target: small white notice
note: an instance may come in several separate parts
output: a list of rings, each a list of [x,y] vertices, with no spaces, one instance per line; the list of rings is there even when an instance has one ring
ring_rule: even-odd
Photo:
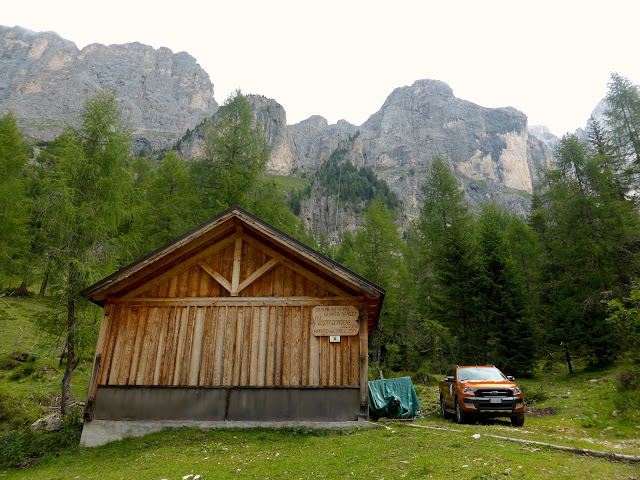
[[[339,336],[337,336],[333,335],[335,336],[330,336],[330,343],[339,343],[341,339],[341,337]]]

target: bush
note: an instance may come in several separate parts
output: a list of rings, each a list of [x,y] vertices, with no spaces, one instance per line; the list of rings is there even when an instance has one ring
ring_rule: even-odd
[[[531,404],[543,402],[549,398],[549,394],[544,390],[542,386],[538,386],[537,388],[531,388],[531,389],[521,386],[525,400],[527,404]]]
[[[19,429],[0,432],[0,468],[21,468],[32,465],[49,456],[75,445],[78,445],[82,428],[80,420],[80,412],[77,408],[65,419],[62,429],[56,432],[33,431],[28,424]]]

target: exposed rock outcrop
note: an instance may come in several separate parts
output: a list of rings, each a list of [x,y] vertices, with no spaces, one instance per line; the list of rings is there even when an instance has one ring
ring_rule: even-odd
[[[342,121],[335,125],[327,125],[316,117],[289,127],[294,148],[296,165],[309,170],[316,169],[342,141],[350,144],[350,157],[353,164],[372,168],[403,201],[406,217],[410,219],[416,216],[422,201],[421,186],[435,156],[441,156],[451,167],[472,204],[478,204],[489,199],[505,205],[518,214],[526,215],[537,172],[542,167],[552,161],[551,152],[545,144],[528,133],[526,115],[512,108],[486,108],[455,97],[450,87],[442,82],[434,80],[418,80],[411,86],[394,89],[379,111],[374,114],[361,126],[357,127]]]
[[[212,84],[207,73],[199,66],[194,58],[185,52],[175,54],[167,48],[156,49],[139,43],[109,46],[93,44],[79,50],[74,43],[63,39],[53,32],[35,33],[18,27],[12,28],[0,26],[0,115],[12,110],[24,131],[37,139],[50,140],[60,133],[65,123],[76,119],[87,98],[103,89],[114,91],[126,120],[134,130],[136,150],[164,149],[182,136],[187,129],[194,127],[217,110]]]

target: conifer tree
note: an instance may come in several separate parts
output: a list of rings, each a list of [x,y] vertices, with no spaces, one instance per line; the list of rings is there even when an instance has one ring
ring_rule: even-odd
[[[127,254],[122,233],[126,225],[131,219],[131,175],[127,168],[132,136],[121,120],[114,96],[106,91],[86,100],[78,128],[68,127],[40,156],[44,174],[38,208],[41,216],[42,228],[46,239],[45,256],[49,259],[53,278],[58,286],[66,308],[64,323],[64,346],[63,357],[66,367],[62,382],[61,410],[64,416],[69,412],[67,404],[72,374],[79,361],[85,333],[90,326],[86,303],[80,302],[79,292],[85,287],[112,272]]]
[[[483,337],[485,357],[482,363],[494,363],[514,375],[529,376],[533,373],[535,362],[535,343],[532,324],[527,311],[523,285],[523,277],[517,275],[517,271],[513,263],[507,234],[511,215],[505,210],[501,209],[494,204],[488,204],[483,206],[480,218],[480,233],[479,237],[481,264],[480,271],[480,293],[478,303],[478,309],[483,317],[484,325]]]
[[[428,311],[432,318],[450,330],[456,339],[454,353],[455,361],[462,363],[479,361],[478,352],[481,325],[477,309],[479,273],[475,240],[475,223],[467,208],[455,177],[442,159],[436,157],[433,163],[423,190],[425,198],[420,214],[418,227],[423,239],[422,259],[424,272],[429,272],[430,278],[426,276],[422,291],[422,301],[423,311]]]
[[[563,352],[570,370],[573,355],[585,356],[594,363],[603,364],[611,361],[616,352],[614,331],[605,320],[606,314],[602,301],[623,295],[639,268],[635,245],[639,224],[638,213],[632,199],[621,197],[615,175],[609,162],[577,137],[572,135],[563,137],[556,149],[557,167],[547,173],[537,209],[534,215],[535,225],[544,243],[546,254],[546,261],[543,272],[543,299],[550,322],[547,339]]]
[[[30,155],[30,149],[18,128],[16,120],[11,112],[0,118],[0,271],[10,276],[22,273],[25,266],[23,260],[29,249],[30,239],[28,225],[30,217],[31,200],[28,195],[28,162]]]

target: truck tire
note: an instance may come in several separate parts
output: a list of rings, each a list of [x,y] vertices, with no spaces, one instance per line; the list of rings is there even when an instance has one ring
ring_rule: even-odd
[[[520,427],[524,426],[525,416],[524,412],[522,412],[518,414],[510,417],[511,422],[512,426],[516,427]]]
[[[467,423],[468,419],[468,414],[465,413],[461,406],[460,401],[457,396],[454,398],[455,412],[456,423],[461,424]]]
[[[440,403],[441,415],[444,420],[448,419],[450,415],[446,410],[446,405],[443,397],[441,394],[440,399]]]

